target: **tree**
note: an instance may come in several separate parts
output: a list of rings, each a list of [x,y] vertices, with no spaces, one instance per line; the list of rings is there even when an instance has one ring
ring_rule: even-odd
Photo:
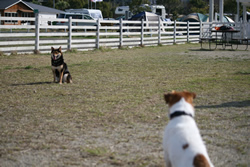
[[[106,18],[113,18],[114,16],[114,12],[115,8],[112,7],[112,3],[110,2],[102,2],[98,3],[99,10],[103,11],[102,12],[103,17]]]
[[[190,9],[191,9],[190,12],[193,13],[200,13],[205,14],[209,12],[209,9],[208,2],[203,0],[191,0],[189,1]]]
[[[34,4],[41,5],[43,4],[37,0],[32,0],[33,5]]]
[[[142,6],[142,4],[149,4],[151,3],[147,0],[132,0],[130,4],[129,2],[129,7],[131,12],[134,14],[144,11],[146,11],[151,12],[151,8],[148,6]]]
[[[68,0],[68,2],[70,6],[70,8],[75,9],[83,8],[86,3],[87,5],[87,1],[85,0]]]
[[[55,5],[56,9],[63,10],[64,10],[70,7],[69,3],[67,1],[59,0]]]
[[[227,13],[237,13],[237,4],[236,0],[225,0],[224,3],[224,12]]]
[[[53,8],[53,0],[48,0],[48,1],[43,3],[43,5],[49,7]]]
[[[179,12],[177,12],[180,7],[181,3],[180,0],[157,0],[157,4],[160,4],[164,5],[168,14],[168,18],[170,14],[174,14],[175,15]]]

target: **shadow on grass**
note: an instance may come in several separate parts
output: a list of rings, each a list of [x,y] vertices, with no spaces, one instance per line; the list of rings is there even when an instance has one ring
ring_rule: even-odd
[[[217,108],[232,107],[239,107],[237,108],[246,107],[250,107],[250,100],[246,100],[244,101],[237,101],[224,103],[217,105],[211,105],[197,106],[194,108],[202,108],[200,109],[207,108]]]
[[[52,84],[55,82],[34,82],[32,83],[25,83],[15,84],[11,84],[11,86],[17,86],[30,85],[43,85],[48,84]]]
[[[206,51],[207,52],[207,51],[236,51],[236,50],[232,50],[232,49],[222,49],[222,48],[216,48],[216,49],[212,48],[212,49],[205,49],[205,48],[200,48],[200,49],[189,49],[189,51],[198,52],[200,51],[202,52],[202,51]],[[237,51],[238,51],[238,50]]]
[[[198,49],[189,49],[189,51],[216,51],[213,49],[209,49],[202,48]]]

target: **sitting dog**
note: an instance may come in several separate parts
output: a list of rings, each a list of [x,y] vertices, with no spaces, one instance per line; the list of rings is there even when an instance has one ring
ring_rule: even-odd
[[[67,65],[64,61],[63,56],[63,54],[60,47],[57,49],[53,49],[55,48],[51,47],[51,64],[54,80],[54,82],[58,82],[58,78],[59,79],[59,83],[61,84],[65,82],[70,83],[72,83],[72,77],[67,67]]]
[[[195,122],[194,117],[194,113],[193,100],[197,94],[185,91],[181,92],[176,92],[174,91],[171,93],[164,94],[165,101],[169,106],[170,110],[169,115],[170,120],[168,124],[165,129],[163,140],[164,157],[165,161],[167,167],[214,167],[210,160],[205,146],[202,139],[198,128]]]

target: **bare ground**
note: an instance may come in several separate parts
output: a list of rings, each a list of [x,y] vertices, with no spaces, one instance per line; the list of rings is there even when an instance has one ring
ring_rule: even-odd
[[[65,53],[65,59],[73,76],[74,83],[61,85],[52,83],[52,74],[50,68],[50,55],[22,55],[0,56],[0,73],[1,85],[0,90],[1,94],[0,99],[0,167],[19,166],[101,166],[149,166],[160,167],[164,166],[162,144],[162,138],[163,130],[168,121],[167,114],[168,109],[162,98],[165,91],[188,89],[197,93],[196,106],[196,121],[206,144],[211,159],[216,167],[250,167],[250,133],[249,129],[250,107],[250,53],[242,49],[238,51],[222,50],[209,51],[200,49],[198,44],[180,45],[117,50],[109,50],[73,53]]]

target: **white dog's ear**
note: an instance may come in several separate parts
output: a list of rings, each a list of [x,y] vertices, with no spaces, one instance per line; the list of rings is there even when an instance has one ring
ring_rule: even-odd
[[[58,50],[61,52],[61,45]]]
[[[194,106],[193,101],[196,97],[196,93],[190,92],[185,92],[184,97],[187,102]]]
[[[196,93],[192,93],[193,95],[193,99],[197,98],[196,97]]]
[[[190,92],[190,94],[194,100],[196,97],[196,93]]]
[[[166,103],[169,104],[170,100],[171,102],[172,94],[170,93],[166,93],[168,94],[164,94],[164,98]]]
[[[192,92],[188,92],[187,90],[183,90],[184,94],[185,92],[186,94],[194,99],[196,98],[196,93]]]

